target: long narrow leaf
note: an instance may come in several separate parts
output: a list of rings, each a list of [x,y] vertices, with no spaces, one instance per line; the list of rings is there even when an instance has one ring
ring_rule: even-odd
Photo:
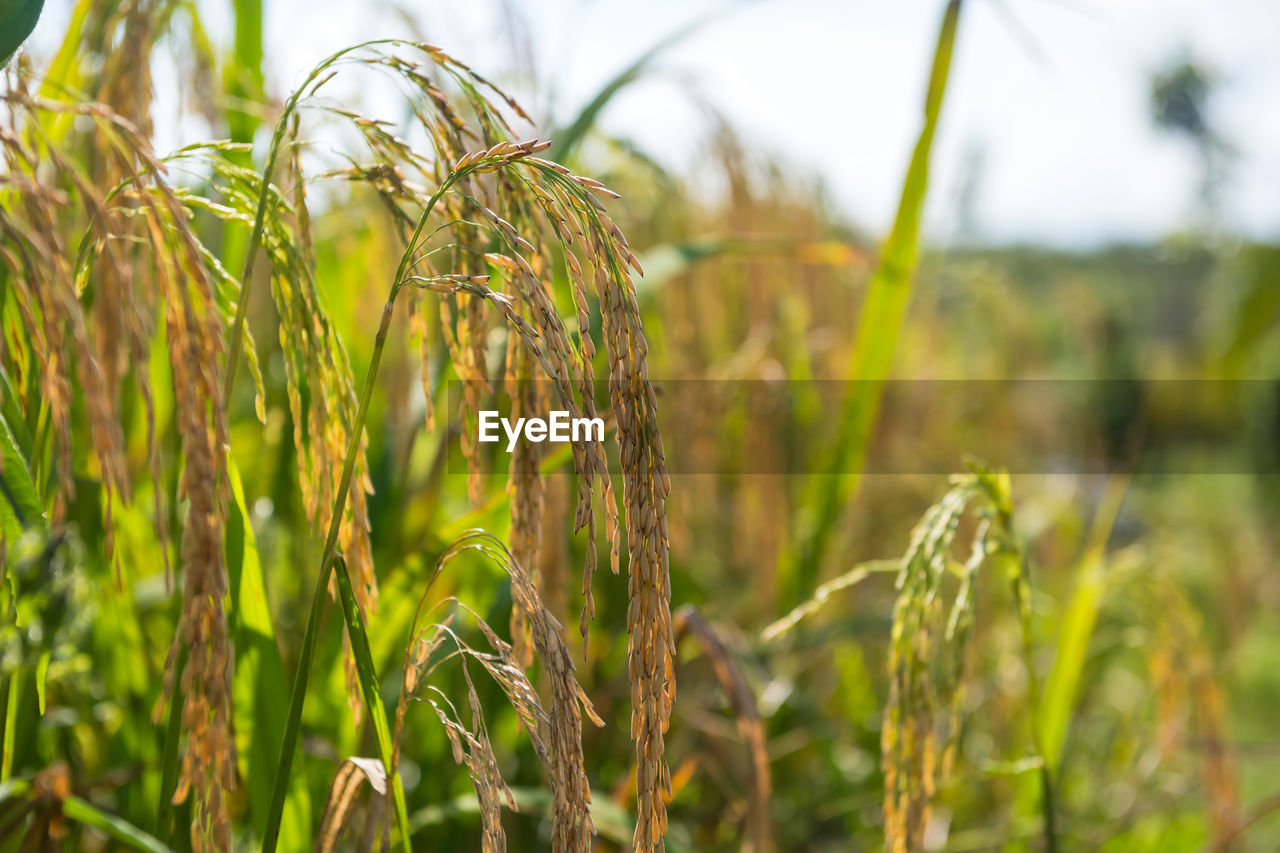
[[[88,801],[72,795],[61,803],[63,815],[81,824],[95,829],[132,849],[153,853],[172,853],[171,849],[149,834],[119,817],[102,811]]]
[[[344,615],[358,674],[367,717],[374,728],[379,751],[384,767],[390,769],[392,765],[392,740],[387,714],[380,695],[377,676],[373,663],[366,631],[344,559],[337,555],[334,565]],[[405,852],[409,851],[409,825],[406,801],[399,773],[391,775],[390,781],[396,818]]]
[[[6,65],[11,57],[34,29],[44,5],[43,0],[8,0],[0,6],[0,66]]]
[[[1045,761],[1051,772],[1057,768],[1074,708],[1091,638],[1106,586],[1105,549],[1127,491],[1128,477],[1121,477],[1110,481],[1093,521],[1077,575],[1075,590],[1061,618],[1054,665],[1046,682],[1041,718],[1037,720],[1045,750]]]
[[[44,529],[45,523],[37,489],[27,461],[22,453],[18,442],[5,417],[0,415],[0,488],[0,523],[6,538],[14,539],[26,528]]]
[[[824,474],[813,477],[805,515],[798,519],[797,540],[787,555],[782,578],[790,586],[785,604],[793,606],[804,599],[816,580],[829,541],[843,509],[857,490],[881,399],[910,300],[919,253],[921,223],[928,186],[931,151],[946,90],[962,0],[948,0],[940,29],[925,103],[924,122],[908,168],[895,221],[870,282],[859,319],[850,372],[851,385],[842,406],[834,443],[822,457]]]
[[[642,77],[652,62],[664,52],[694,33],[712,17],[707,15],[665,36],[607,83],[579,113],[567,127],[555,130],[549,137],[555,142],[546,157],[559,163],[568,160],[582,140],[595,124],[600,114],[614,97],[622,90]]]
[[[267,600],[258,551],[237,466],[229,459],[228,472],[234,501],[227,524],[227,563],[231,598],[235,604],[231,612],[236,661],[233,694],[241,772],[248,784],[250,809],[255,829],[261,834],[265,829],[271,786],[271,772],[286,728],[287,684]],[[299,768],[292,776],[281,822],[280,846],[286,851],[307,850],[310,825],[310,802],[303,769]]]
[[[162,758],[161,783],[155,830],[161,837],[171,838],[170,826],[173,810],[173,798],[179,773],[182,720],[180,695],[176,693],[170,699],[169,711],[167,715]],[[174,666],[174,683],[181,683],[182,674],[187,662],[187,650],[185,645],[181,645]]]

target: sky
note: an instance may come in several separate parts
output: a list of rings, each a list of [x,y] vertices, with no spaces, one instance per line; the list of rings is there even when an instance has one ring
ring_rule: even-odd
[[[933,190],[926,223],[934,239],[952,238],[961,226],[958,200],[963,184],[972,183],[970,232],[992,242],[1037,242],[1066,246],[1158,239],[1195,221],[1199,162],[1187,142],[1159,134],[1150,125],[1149,76],[1184,51],[1214,71],[1219,81],[1211,118],[1236,153],[1221,205],[1225,226],[1251,236],[1275,238],[1280,229],[1280,2],[1260,0],[966,0],[947,102],[935,149]],[[616,98],[601,119],[609,133],[626,136],[676,171],[691,172],[711,129],[705,105],[724,116],[753,149],[780,161],[799,181],[821,181],[838,208],[857,224],[877,234],[887,229],[921,117],[924,87],[942,6],[940,0],[762,0],[749,3],[589,0],[417,0],[404,4],[426,38],[525,95],[537,119],[568,118],[616,73],[680,25],[710,15],[711,21],[661,56],[653,75]],[[283,91],[322,56],[355,40],[405,32],[393,4],[326,0],[267,0],[270,84]],[[51,1],[34,43],[50,45],[65,21],[69,0]],[[229,3],[201,2],[209,29],[226,31]],[[508,8],[523,21],[523,38],[498,22]],[[515,72],[531,66],[543,87],[534,93]]]

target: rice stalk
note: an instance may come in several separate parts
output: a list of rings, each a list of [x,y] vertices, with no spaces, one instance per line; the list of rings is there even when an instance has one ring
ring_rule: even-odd
[[[850,588],[878,573],[899,573],[901,565],[900,560],[879,560],[862,563],[845,573],[819,586],[811,598],[799,605],[786,615],[767,626],[761,633],[761,638],[766,642],[771,642],[788,633],[802,621],[820,611],[833,594]]]
[[[1155,641],[1148,653],[1147,664],[1157,698],[1157,745],[1163,759],[1172,755],[1179,749],[1194,744],[1200,757],[1200,785],[1204,795],[1209,837],[1206,849],[1216,853],[1236,849],[1235,843],[1244,819],[1229,730],[1226,693],[1220,682],[1218,665],[1204,641],[1201,620],[1182,592],[1172,583],[1157,581],[1139,591],[1151,619]]]
[[[922,848],[940,766],[947,764],[942,754],[952,732],[944,715],[955,695],[936,679],[935,664],[942,654],[943,600],[940,594],[951,546],[962,512],[976,495],[971,483],[959,483],[939,502],[929,509],[917,526],[898,574],[889,666],[890,692],[881,739],[885,794],[884,804],[886,849],[895,853],[918,853]],[[973,566],[985,556],[987,525],[975,539]],[[952,649],[953,661],[963,661],[961,650]]]
[[[569,611],[567,566],[569,562],[567,527],[569,492],[568,478],[564,476],[551,476],[546,479],[542,504],[542,516],[539,522],[539,569],[536,575],[540,597],[554,618],[562,623],[567,621]],[[541,471],[546,471],[546,458]]]
[[[511,536],[511,551],[515,562],[528,568],[537,587],[542,589],[540,552],[542,543],[542,520],[545,485],[540,472],[540,465],[547,452],[543,443],[521,442],[516,447],[512,457],[507,489],[510,496]],[[549,400],[545,384],[531,378],[535,366],[530,353],[524,347],[513,347],[508,349],[507,390],[512,402],[512,418],[540,416],[548,407]],[[524,607],[513,607],[511,617],[511,637],[516,656],[525,669],[532,664],[533,650]]]
[[[26,327],[28,352],[15,359],[18,387],[40,386],[40,409],[51,425],[58,485],[51,521],[57,526],[64,518],[66,503],[74,497],[72,423],[73,387],[81,387],[89,420],[89,436],[102,477],[107,536],[105,545],[108,561],[113,555],[112,514],[116,494],[128,497],[129,489],[118,412],[96,352],[88,320],[77,295],[81,281],[76,252],[64,242],[60,222],[66,209],[78,203],[87,214],[105,213],[100,192],[60,149],[49,147],[36,114],[37,109],[91,114],[90,110],[45,101],[31,94],[26,73],[10,73],[3,99],[8,108],[9,125],[0,136],[6,168],[0,187],[13,201],[0,211],[0,229],[7,239],[0,246],[0,259],[9,267],[16,305]],[[106,216],[97,216],[95,236],[101,245],[113,238]],[[104,126],[117,118],[101,107],[95,113]],[[38,174],[46,156],[52,167],[53,176]],[[131,135],[125,145],[144,142]],[[113,126],[124,132],[123,118]]]
[[[754,690],[743,674],[735,658],[714,628],[694,605],[684,605],[674,615],[674,631],[677,642],[688,634],[695,637],[711,664],[717,680],[729,699],[738,729],[748,748],[750,765],[750,799],[747,806],[745,831],[742,849],[750,853],[765,853],[774,849],[771,814],[772,781],[766,733]]]
[[[394,743],[397,757],[408,703],[422,693],[431,674],[447,659],[435,660],[437,650],[451,640],[463,662],[472,712],[472,729],[461,726],[453,708],[429,699],[450,735],[457,761],[467,766],[473,778],[485,828],[483,838],[484,850],[506,849],[498,813],[499,793],[514,808],[510,793],[496,771],[473,686],[465,665],[466,657],[478,661],[502,687],[528,733],[552,790],[552,849],[583,853],[591,849],[590,836],[595,832],[590,812],[591,797],[582,753],[581,730],[583,713],[597,725],[602,725],[576,679],[571,654],[562,637],[563,628],[542,603],[532,576],[499,540],[484,531],[468,531],[440,556],[427,582],[416,613],[406,653],[400,699],[397,706]],[[423,619],[441,604],[426,607],[432,587],[449,562],[468,551],[478,552],[503,569],[510,581],[514,606],[524,611],[533,646],[551,688],[546,708],[525,674],[526,664],[519,658],[513,646],[501,640],[479,617],[475,617],[493,652],[484,655],[469,648],[450,627],[450,621],[424,626]]]
[[[952,476],[952,488],[925,512],[913,531],[907,551],[893,565],[878,561],[864,564],[819,588],[816,595],[767,628],[764,636],[771,641],[823,608],[837,591],[852,586],[877,572],[896,570],[896,592],[888,660],[889,694],[881,731],[881,762],[884,780],[885,849],[891,853],[918,853],[923,850],[935,793],[954,763],[960,704],[965,686],[966,662],[975,616],[974,586],[984,569],[1001,569],[1012,586],[1023,643],[1022,658],[1028,672],[1028,698],[1036,764],[1040,771],[1046,849],[1056,849],[1053,791],[1038,723],[1042,717],[1039,683],[1033,665],[1030,604],[1026,560],[1015,526],[1008,476],[971,461],[969,474]],[[977,515],[967,558],[955,567],[951,554],[962,518],[967,514]],[[955,592],[948,603],[947,591],[954,583]]]
[[[1021,631],[1023,664],[1027,668],[1029,714],[1042,791],[1042,813],[1046,850],[1057,849],[1053,790],[1038,722],[1042,717],[1039,681],[1034,666],[1029,587],[1026,559],[1015,528],[1008,477],[972,462],[970,475],[954,477],[951,491],[926,512],[914,532],[898,576],[890,656],[890,698],[884,716],[881,741],[885,789],[886,849],[898,853],[915,853],[923,849],[924,834],[939,781],[948,775],[953,761],[967,650],[974,620],[973,585],[984,566],[1001,567],[1013,588]],[[962,514],[975,507],[978,516],[968,558],[959,570],[959,586],[949,607],[944,606],[944,580],[949,574],[949,554]]]
[[[345,760],[339,767],[330,785],[325,807],[313,847],[314,853],[332,853],[336,850],[349,823],[359,795],[367,781],[376,796],[385,797],[387,792],[385,768],[377,760],[354,757]],[[369,845],[361,849],[371,849]],[[376,811],[376,806],[369,811]]]
[[[378,68],[412,87],[415,113],[432,142],[431,154],[419,154],[384,131],[378,122],[330,109],[356,126],[377,162],[341,171],[348,177],[385,179],[374,188],[400,222],[415,221],[383,312],[362,394],[351,418],[332,433],[325,454],[331,473],[340,437],[348,447],[335,487],[319,582],[326,586],[353,484],[362,485],[363,425],[397,296],[405,284],[441,299],[446,343],[464,381],[464,412],[475,411],[488,383],[477,342],[486,335],[492,308],[507,324],[509,347],[523,346],[559,400],[575,417],[594,414],[592,358],[596,349],[588,334],[587,278],[591,279],[603,313],[611,400],[622,450],[632,604],[629,622],[634,737],[637,742],[639,814],[635,841],[642,850],[661,847],[670,782],[663,756],[663,739],[674,697],[665,504],[669,483],[656,421],[656,398],[647,376],[645,343],[629,269],[639,264],[597,197],[615,195],[597,182],[537,157],[547,143],[505,141],[509,127],[499,108],[479,93],[488,89],[520,117],[522,111],[484,79],[434,47],[379,41],[336,54],[317,67],[287,102],[269,152],[266,179],[273,173],[284,137],[296,138],[295,111],[337,72],[333,66],[350,62]],[[579,488],[575,527],[594,539],[593,493],[603,495],[614,570],[618,569],[620,530],[602,447],[580,441],[572,447]],[[547,246],[558,248],[571,277],[579,324],[576,346],[549,295]],[[265,216],[271,184],[261,181],[247,271],[257,250],[269,245]],[[463,93],[480,129],[471,129],[429,75],[441,74]],[[290,714],[298,718],[315,636],[308,632]],[[232,336],[227,389],[242,342],[246,293],[241,291]],[[595,567],[595,549],[588,547],[584,576],[583,634],[594,611],[590,583]],[[429,194],[406,177],[410,169],[436,187]],[[293,746],[287,738],[278,771],[287,774]],[[497,245],[498,251],[479,252],[477,236]],[[282,322],[282,337],[290,339],[297,320]],[[476,138],[486,147],[479,150],[457,150]],[[411,61],[391,51],[393,47],[416,53]],[[437,215],[444,221],[432,231],[426,227]],[[473,483],[477,455],[469,452]],[[432,244],[444,232],[452,242]],[[570,247],[582,252],[585,268]],[[321,605],[313,601],[312,621]]]
[[[216,285],[182,199],[163,178],[164,169],[134,122],[101,104],[68,103],[30,94],[25,76],[19,73],[4,94],[11,122],[2,138],[5,158],[4,191],[13,193],[17,202],[0,214],[0,226],[7,234],[3,258],[17,275],[16,301],[27,325],[30,353],[41,371],[42,405],[54,427],[55,463],[62,473],[53,522],[72,493],[70,405],[73,369],[83,394],[103,486],[107,557],[111,560],[113,495],[130,496],[115,390],[121,377],[121,361],[147,348],[151,334],[148,306],[162,306],[183,460],[178,497],[187,503],[179,551],[183,575],[183,604],[178,630],[168,656],[163,701],[177,688],[176,660],[183,649],[189,662],[181,674],[182,719],[189,738],[181,762],[175,801],[196,793],[191,843],[196,850],[225,849],[230,842],[226,797],[235,786],[235,754],[230,705],[230,658],[224,602],[227,582],[224,561],[226,418],[216,386],[222,354],[222,315]],[[105,190],[75,164],[44,128],[44,115],[85,117],[99,141],[97,164],[109,184]],[[116,95],[144,125],[150,93],[146,75],[121,70],[107,74],[104,91]],[[125,36],[138,47],[149,41],[148,6],[125,6]],[[79,297],[89,283],[102,286],[94,301],[116,299],[135,310],[106,306],[87,319]],[[74,251],[62,241],[64,211],[87,221],[85,236]],[[147,402],[149,466],[159,482],[153,411],[144,381],[141,394]],[[166,534],[157,496],[157,535]]]
[[[464,666],[464,673],[468,687],[468,701],[473,725],[469,728],[459,720],[460,715],[451,702],[441,694],[440,699],[427,699],[447,732],[456,764],[466,766],[472,779],[480,809],[482,828],[481,848],[484,853],[505,853],[506,841],[500,818],[501,805],[504,800],[510,809],[517,810],[513,796],[500,775],[487,730],[479,700],[469,674]]]

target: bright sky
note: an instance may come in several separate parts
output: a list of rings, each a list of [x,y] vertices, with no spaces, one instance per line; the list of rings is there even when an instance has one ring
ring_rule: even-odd
[[[957,192],[978,150],[983,164],[974,207],[977,230],[984,238],[1076,245],[1123,239],[1153,239],[1189,223],[1195,211],[1198,161],[1187,144],[1153,133],[1148,116],[1148,76],[1185,47],[1195,59],[1215,69],[1222,80],[1212,119],[1239,152],[1223,202],[1228,225],[1258,237],[1280,234],[1280,2],[1262,0],[968,0],[965,5],[950,95],[935,152],[935,182],[928,226],[943,238],[956,229]],[[919,124],[924,85],[942,0],[761,0],[751,3],[597,0],[414,0],[425,37],[498,79],[522,64],[507,32],[495,23],[506,5],[526,20],[539,79],[554,81],[556,114],[567,117],[610,77],[680,24],[719,9],[718,18],[662,57],[655,77],[616,98],[602,119],[609,131],[629,137],[673,168],[686,169],[710,127],[698,103],[711,104],[757,147],[784,160],[800,178],[821,178],[842,210],[866,228],[881,233],[892,218],[901,177]],[[273,83],[281,90],[321,56],[355,40],[404,32],[404,25],[387,4],[326,0],[266,0]],[[49,44],[66,18],[67,0],[51,0],[35,44]],[[211,30],[225,29],[227,4],[202,2]],[[534,97],[535,112],[546,115],[545,102]]]

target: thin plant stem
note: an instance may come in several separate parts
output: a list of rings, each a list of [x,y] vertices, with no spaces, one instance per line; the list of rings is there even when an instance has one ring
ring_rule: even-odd
[[[271,178],[274,172],[289,121],[296,112],[299,102],[307,91],[321,76],[324,72],[346,55],[369,46],[383,44],[391,45],[406,44],[402,39],[379,39],[360,43],[335,52],[315,66],[301,84],[288,96],[274,129],[262,175],[251,237],[245,255],[240,291],[229,340],[223,395],[224,404],[229,404],[243,343],[249,298],[252,288],[252,269],[262,242],[266,220]]]
[[[173,797],[177,782],[179,767],[179,743],[181,738],[183,697],[176,692],[170,699],[163,750],[160,796],[154,834],[164,840],[171,838],[170,826],[173,808]],[[180,684],[187,660],[188,653],[186,644],[180,644],[178,651],[178,656],[173,668],[175,684]]]
[[[1028,561],[1022,546],[1017,544],[1015,554],[1011,555],[1014,565],[1012,578],[1022,637],[1024,665],[1027,669],[1028,685],[1028,702],[1034,748],[1040,760],[1041,809],[1046,853],[1057,853],[1058,849],[1055,814],[1056,806],[1053,778],[1053,769],[1049,764],[1047,752],[1039,721],[1042,716],[1042,707],[1040,683],[1034,667],[1034,641],[1031,620],[1030,585]],[[1012,535],[1011,521],[1005,524],[1005,531]]]
[[[358,409],[351,431],[327,537],[316,582],[290,701],[289,713],[273,786],[262,849],[264,853],[275,853],[293,757],[298,738],[308,679],[317,641],[318,625],[324,609],[324,597],[336,552],[337,542],[377,374],[389,331],[395,300],[403,284],[424,226],[439,200],[453,183],[468,170],[463,170],[449,175],[429,200],[420,217],[415,231],[401,260],[383,312],[362,390]],[[401,838],[407,850],[408,838]]]
[[[322,63],[289,97],[274,130],[263,172],[250,242],[246,251],[235,315],[231,329],[224,383],[223,395],[224,405],[229,405],[242,348],[249,298],[252,287],[252,270],[264,233],[270,185],[289,118],[294,111],[302,93],[316,78],[326,64]]]

